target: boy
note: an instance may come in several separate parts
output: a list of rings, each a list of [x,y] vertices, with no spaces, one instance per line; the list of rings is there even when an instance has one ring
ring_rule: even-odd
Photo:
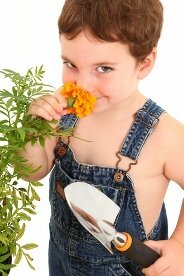
[[[50,276],[69,275],[130,275],[134,276],[143,275],[141,267],[135,262],[126,258],[119,251],[112,255],[81,226],[73,216],[65,200],[64,189],[68,184],[76,180],[85,181],[98,187],[120,206],[121,210],[116,222],[116,230],[129,232],[140,240],[156,240],[145,242],[151,247],[158,252],[161,256],[153,265],[143,270],[145,275],[174,276],[183,276],[184,237],[183,232],[184,219],[183,204],[176,229],[169,240],[167,234],[167,219],[163,200],[170,180],[177,182],[183,189],[184,179],[182,166],[184,153],[183,141],[184,137],[184,126],[166,113],[163,109],[142,94],[138,88],[139,81],[147,76],[153,68],[156,57],[156,48],[161,32],[163,17],[163,9],[161,3],[157,0],[139,0],[135,1],[125,0],[66,0],[58,22],[60,36],[63,65],[63,72],[62,77],[63,83],[69,82],[74,83],[91,93],[97,99],[95,109],[90,115],[79,120],[75,115],[67,115],[67,108],[66,99],[60,95],[60,89],[53,95],[42,96],[31,104],[29,113],[35,116],[40,116],[49,121],[57,119],[61,128],[75,127],[75,135],[92,142],[88,142],[72,137],[68,140],[63,138],[59,139],[55,138],[47,139],[43,149],[38,143],[34,146],[28,144],[24,155],[27,160],[36,167],[42,165],[41,169],[36,173],[30,176],[30,180],[37,180],[42,178],[50,172],[53,167],[50,179],[50,199],[52,211],[50,223],[49,266]]]

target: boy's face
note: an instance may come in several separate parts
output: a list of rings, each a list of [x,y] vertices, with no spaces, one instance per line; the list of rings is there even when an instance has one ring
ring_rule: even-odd
[[[117,42],[100,42],[96,40],[88,34],[86,36],[85,32],[82,32],[72,40],[68,40],[64,35],[61,35],[61,43],[63,67],[62,79],[63,83],[68,82],[75,83],[95,96],[97,100],[95,112],[101,112],[107,109],[120,107],[132,98],[134,98],[138,90],[138,63],[136,59],[130,55],[128,46]]]

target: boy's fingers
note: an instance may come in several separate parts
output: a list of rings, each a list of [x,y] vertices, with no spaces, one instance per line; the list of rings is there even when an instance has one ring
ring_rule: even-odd
[[[61,94],[61,88],[60,88],[58,89],[57,89],[53,95],[55,98],[56,96],[56,98],[60,104],[62,104],[64,107],[65,109],[67,106],[67,102],[65,98],[65,96],[64,98]]]
[[[161,275],[167,275],[166,272],[169,267],[168,258],[161,256],[156,262],[147,268],[143,269],[143,273],[146,275],[150,276]],[[159,254],[162,255],[162,241],[154,241],[151,240],[143,242],[148,246],[154,250]]]
[[[148,240],[148,241],[143,242],[152,249],[156,251],[160,256],[162,251],[161,243],[163,242],[159,241]]]
[[[61,114],[57,113],[57,112],[52,106],[45,102],[40,99],[39,102],[39,104],[35,102],[31,104],[30,108],[29,109],[28,114],[30,114],[34,116],[38,116],[43,118],[49,121],[53,119],[59,120],[61,116]]]
[[[40,96],[42,97],[38,98],[38,102],[36,99],[36,103],[37,101],[40,105],[40,100],[41,102],[41,104],[46,105],[48,104],[49,105],[52,107],[59,113],[61,112],[61,114],[63,110],[66,106],[66,100],[62,97],[59,95],[55,94],[53,95],[48,95]]]
[[[66,99],[63,98],[58,95],[44,95],[34,100],[30,105],[28,113],[29,114],[42,117],[47,120],[51,120],[53,118],[57,120],[63,115],[66,114],[65,109],[64,111],[66,104]]]
[[[152,265],[147,268],[145,268],[142,270],[144,274],[149,276],[162,275],[167,275],[166,271],[167,271],[169,267],[168,260],[166,258],[162,257],[160,258]]]
[[[39,106],[33,106],[30,112],[27,113],[30,114],[34,116],[42,117],[44,119],[48,121],[50,121],[54,119],[58,120],[60,117],[60,115],[58,114],[54,114],[54,112],[52,113],[51,111],[49,112],[43,108]]]
[[[62,109],[60,108],[64,109],[67,108],[67,103],[66,99],[59,94],[58,95],[57,93],[52,96],[57,100],[58,104],[58,109]]]

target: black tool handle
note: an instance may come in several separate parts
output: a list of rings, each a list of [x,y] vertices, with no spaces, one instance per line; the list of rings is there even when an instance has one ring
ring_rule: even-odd
[[[126,242],[123,246],[117,245],[115,244],[116,249],[117,249],[120,251],[129,258],[134,260],[136,261],[145,268],[153,264],[160,256],[157,252],[153,250],[142,242],[131,236],[130,235],[129,233],[124,232],[123,234],[127,237],[127,241]]]

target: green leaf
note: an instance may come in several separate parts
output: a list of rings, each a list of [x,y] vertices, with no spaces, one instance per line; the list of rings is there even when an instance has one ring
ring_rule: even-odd
[[[31,214],[35,215],[37,213],[32,209],[28,208],[24,208],[25,211]]]
[[[16,208],[18,208],[18,200],[16,192],[16,190],[17,189],[13,188],[13,201]]]
[[[76,99],[77,98],[70,97],[68,98],[67,99],[67,106],[68,108],[73,107],[74,103]]]
[[[24,222],[20,230],[19,231],[18,235],[16,236],[16,240],[17,240],[21,239],[25,232],[26,225],[25,224]]]
[[[36,181],[35,182],[31,182],[32,185],[36,187],[40,187],[44,185],[40,182]]]
[[[10,253],[6,254],[5,254],[1,256],[0,257],[0,263],[3,262],[10,257]]]
[[[0,89],[1,95],[1,97],[5,98],[10,97],[12,97],[12,94],[8,91],[5,89],[1,90]]]
[[[3,270],[8,270],[16,266],[15,264],[4,264],[0,263],[0,268],[5,269]]]
[[[34,267],[28,259],[26,259],[27,262],[29,266],[32,270],[36,270],[35,269]]]
[[[0,249],[0,255],[2,255],[8,252],[9,248],[8,246],[2,246],[1,244]]]
[[[32,221],[31,220],[30,216],[29,216],[26,214],[22,212],[21,212],[19,213],[18,213],[17,217],[22,220]]]
[[[8,276],[8,275],[5,271],[4,272],[1,268],[0,271],[2,275],[3,276]]]
[[[23,142],[25,140],[25,136],[26,134],[24,129],[22,128],[18,128],[17,130]]]
[[[7,245],[5,244],[8,244],[9,240],[4,234],[0,234],[0,240],[3,244]]]
[[[18,190],[22,192],[25,192],[28,191],[24,188],[18,188]]]
[[[32,198],[36,200],[36,201],[40,201],[40,197],[39,196],[33,188],[31,186]]]
[[[11,98],[6,102],[6,107],[9,108],[12,104],[14,100],[15,99]]]
[[[31,261],[33,261],[33,259],[29,254],[24,252],[24,254],[25,258]]]
[[[23,249],[19,248],[16,254],[16,257],[14,262],[15,264],[19,264],[22,258],[22,250]]]
[[[0,109],[0,113],[6,116],[7,118],[8,114],[8,113],[1,110]],[[0,108],[2,108],[1,106]]]
[[[28,243],[30,244],[26,244],[22,246],[22,249],[29,250],[33,249],[38,247],[38,245],[33,243]]]
[[[42,147],[44,147],[45,143],[45,140],[43,136],[40,136],[39,138],[39,142]]]

